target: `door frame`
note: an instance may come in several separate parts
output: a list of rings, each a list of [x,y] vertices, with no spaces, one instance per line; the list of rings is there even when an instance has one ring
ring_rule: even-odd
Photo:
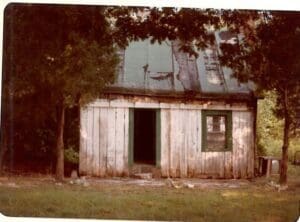
[[[159,168],[160,168],[161,164],[161,111],[162,110],[153,108],[155,112],[155,156],[156,154],[155,161],[155,166]],[[128,163],[129,167],[132,167],[134,163],[134,109],[136,108],[129,108],[129,131],[128,150]]]

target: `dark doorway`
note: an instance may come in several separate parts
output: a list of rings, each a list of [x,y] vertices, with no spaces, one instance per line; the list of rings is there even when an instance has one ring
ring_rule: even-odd
[[[156,110],[152,109],[134,109],[134,152],[133,150],[134,163],[148,164],[155,165],[156,163]]]

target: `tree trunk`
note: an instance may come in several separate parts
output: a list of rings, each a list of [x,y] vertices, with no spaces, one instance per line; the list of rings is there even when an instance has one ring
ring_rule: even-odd
[[[10,118],[7,118],[6,113],[4,110],[5,115],[4,113],[2,116],[1,135],[0,160],[0,176],[4,171],[4,165],[5,159],[9,159],[5,156],[8,155],[8,145],[9,137],[11,141],[12,139],[12,134],[13,133],[9,134],[11,131],[11,127],[7,127],[10,126],[11,126],[12,122]]]
[[[59,180],[63,180],[64,178],[64,146],[63,135],[64,131],[65,115],[65,107],[63,106],[59,106],[58,109],[57,133],[56,154],[56,179]]]
[[[2,138],[3,140],[2,141],[0,153],[0,176],[3,172],[4,162],[4,158],[7,151],[7,138],[4,132],[3,131]],[[2,130],[5,131],[5,130],[6,129]]]
[[[283,139],[282,154],[282,158],[280,172],[280,179],[279,181],[280,185],[286,185],[287,181],[288,156],[289,138],[290,120],[290,116],[288,110],[288,96],[287,89],[286,87],[284,94],[284,132]]]

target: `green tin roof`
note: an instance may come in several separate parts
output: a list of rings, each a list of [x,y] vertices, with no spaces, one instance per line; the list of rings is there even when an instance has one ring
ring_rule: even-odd
[[[151,92],[155,93],[164,92],[182,93],[185,91],[194,91],[199,94],[251,94],[253,88],[253,84],[240,84],[236,79],[231,76],[231,69],[220,66],[218,60],[216,59],[219,52],[219,47],[217,46],[215,48],[197,52],[199,53],[198,58],[192,59],[182,52],[176,54],[176,49],[174,47],[174,42],[167,41],[160,43],[151,44],[149,40],[141,41],[131,42],[123,54],[123,61],[116,82],[109,88],[117,88],[127,92],[138,90],[145,92]],[[229,41],[228,36],[223,33],[217,32],[215,34],[217,45],[219,45],[221,41]],[[182,79],[178,74],[184,71]],[[220,38],[225,35],[225,39]]]

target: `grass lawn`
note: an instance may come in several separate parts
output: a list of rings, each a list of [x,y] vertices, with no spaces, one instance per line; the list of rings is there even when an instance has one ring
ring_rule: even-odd
[[[58,185],[53,181],[49,179],[44,180],[31,178],[16,177],[14,178],[8,178],[7,181],[0,180],[0,212],[8,216],[60,217],[110,219],[131,219],[201,221],[276,221],[294,221],[298,216],[298,212],[300,197],[300,184],[297,178],[293,180],[287,190],[279,192],[269,185],[266,180],[259,179],[254,182],[247,182],[247,186],[241,186],[237,188],[224,188],[196,187],[192,189],[186,188],[177,189],[166,186],[141,186],[136,184],[108,183],[103,183],[91,184],[87,187],[80,185],[72,185],[68,183]]]

